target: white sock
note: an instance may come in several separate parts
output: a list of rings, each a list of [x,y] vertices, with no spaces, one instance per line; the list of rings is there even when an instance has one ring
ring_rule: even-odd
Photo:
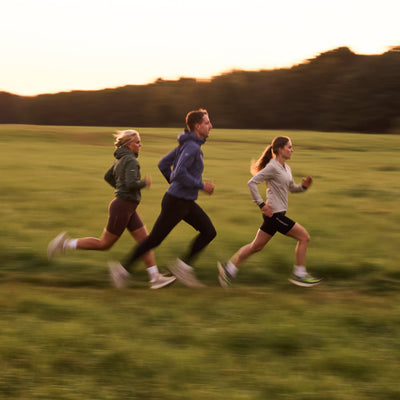
[[[151,282],[153,282],[157,280],[159,273],[157,265],[155,265],[151,267],[146,268],[149,275],[150,281]]]
[[[235,277],[237,274],[239,270],[238,269],[231,261],[228,261],[227,265],[226,263],[226,269],[229,274],[233,277]]]
[[[65,248],[63,249],[76,249],[77,247],[77,245],[78,239],[67,239],[64,243],[63,247]]]
[[[306,275],[306,268],[304,266],[300,266],[296,265],[295,264],[293,272],[294,274],[295,275],[302,278],[303,277]]]

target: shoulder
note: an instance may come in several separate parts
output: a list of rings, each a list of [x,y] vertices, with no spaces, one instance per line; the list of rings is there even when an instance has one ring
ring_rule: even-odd
[[[121,160],[123,160],[124,163],[129,164],[139,165],[139,163],[136,156],[132,153],[133,154],[127,154],[122,157]]]
[[[183,144],[182,145],[182,149],[183,151],[192,153],[199,152],[200,150],[200,144],[195,141],[191,140]]]
[[[270,161],[264,168],[265,171],[273,171],[277,170],[280,165],[275,159],[271,159]]]

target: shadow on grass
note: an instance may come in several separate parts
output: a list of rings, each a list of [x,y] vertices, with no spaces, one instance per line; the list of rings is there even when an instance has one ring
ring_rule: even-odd
[[[28,250],[21,250],[17,253],[1,252],[1,261],[2,267],[0,275],[3,282],[20,282],[38,286],[52,287],[81,288],[85,287],[99,289],[110,288],[110,281],[106,265],[97,268],[88,266],[83,267],[78,263],[66,260],[61,263],[49,263],[46,257]],[[359,265],[338,265],[330,263],[321,263],[316,270],[310,271],[313,275],[323,278],[322,286],[327,283],[330,287],[344,287],[372,294],[377,293],[382,294],[400,290],[400,271],[383,271],[375,264],[364,263]],[[271,265],[265,266],[261,264],[246,265],[240,271],[234,283],[234,287],[246,286],[251,287],[260,287],[260,286],[281,288],[293,286],[287,282],[291,272],[291,267],[284,261],[275,260]],[[217,276],[215,269],[198,267],[199,278],[209,287],[218,287]],[[148,289],[148,284],[146,272],[138,267],[134,272],[131,286],[137,289]]]
[[[2,280],[4,281],[28,283],[33,285],[44,286],[71,287],[109,287],[108,273],[105,267],[102,273],[96,270],[87,268],[83,269],[76,265],[66,262],[62,264],[57,263],[51,264],[46,257],[28,250],[19,250],[17,253],[1,252],[1,262],[2,268],[0,274]]]

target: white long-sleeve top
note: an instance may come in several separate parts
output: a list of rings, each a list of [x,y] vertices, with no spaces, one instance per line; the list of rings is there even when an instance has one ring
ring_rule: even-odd
[[[273,213],[282,212],[287,211],[288,205],[288,192],[302,192],[306,190],[300,185],[294,183],[290,167],[286,164],[282,165],[273,157],[265,167],[248,181],[248,184],[253,202],[260,206],[264,202],[258,190],[257,185],[265,181],[267,186],[266,195],[266,202],[272,209]]]

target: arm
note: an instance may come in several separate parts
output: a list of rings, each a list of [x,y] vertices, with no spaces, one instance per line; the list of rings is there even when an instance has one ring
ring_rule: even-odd
[[[178,155],[176,163],[170,177],[171,180],[178,181],[181,185],[185,187],[192,188],[204,189],[201,177],[201,172],[198,177],[192,173],[193,165],[194,161],[198,159],[200,150],[198,146],[194,145],[186,144],[181,150]]]
[[[115,178],[113,173],[114,165],[106,172],[106,174],[104,176],[105,181],[109,183],[111,186],[115,188],[116,187],[116,183]]]
[[[255,175],[248,181],[248,185],[253,202],[257,204],[258,206],[263,205],[265,204],[263,199],[260,194],[258,190],[258,185],[263,182],[267,181],[271,176],[271,174],[270,170],[267,164],[267,167],[266,167]]]
[[[140,167],[138,162],[133,160],[132,160],[126,164],[124,173],[125,177],[125,181],[126,187],[130,190],[139,190],[145,187],[146,187],[146,181],[140,179]]]
[[[248,185],[252,199],[259,207],[264,215],[271,217],[273,214],[271,207],[264,202],[258,190],[258,184],[259,184],[267,180],[270,175],[269,169],[265,168],[264,169],[251,178],[248,182]]]
[[[311,185],[313,180],[311,176],[306,177],[308,178],[304,178],[302,179],[302,183],[301,185],[295,184],[293,180],[291,181],[289,189],[290,189],[290,192],[294,193],[299,192],[303,192],[307,190]]]
[[[158,167],[162,174],[164,176],[168,183],[170,183],[172,168],[175,159],[177,154],[178,148],[175,148],[175,149],[171,151],[159,161]]]

